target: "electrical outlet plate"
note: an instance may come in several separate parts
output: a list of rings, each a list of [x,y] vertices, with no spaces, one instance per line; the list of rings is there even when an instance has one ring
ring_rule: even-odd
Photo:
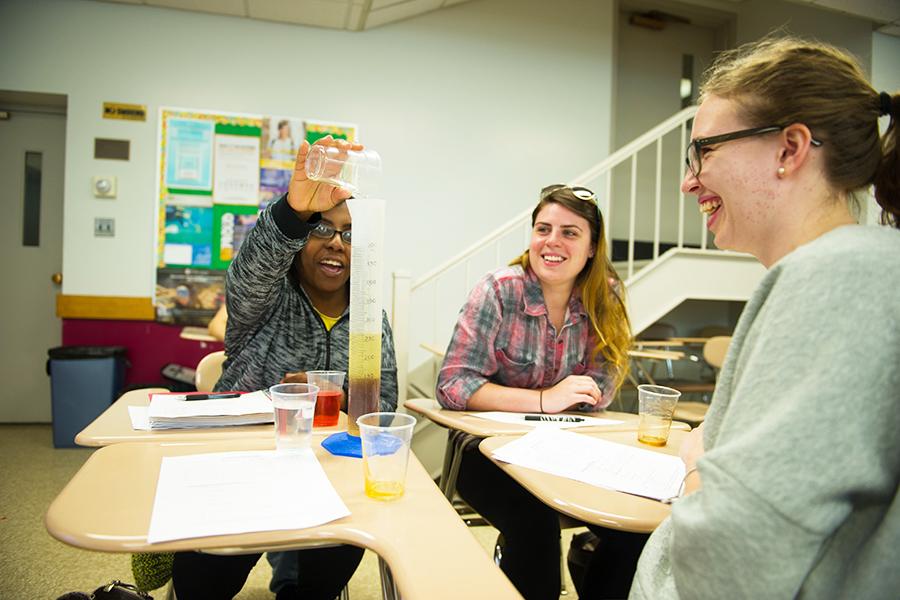
[[[94,218],[94,237],[115,237],[115,220],[111,218]]]
[[[116,198],[117,192],[117,180],[115,176],[94,176],[92,179],[92,187],[93,195],[98,198]]]

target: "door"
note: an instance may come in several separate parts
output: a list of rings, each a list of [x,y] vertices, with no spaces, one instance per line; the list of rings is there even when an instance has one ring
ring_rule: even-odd
[[[49,422],[51,418],[50,383],[45,368],[48,348],[61,345],[61,322],[55,313],[55,298],[61,288],[50,279],[61,270],[62,258],[64,158],[66,121],[65,97],[4,92],[0,91],[0,109],[8,114],[8,118],[0,120],[0,192],[4,214],[0,221],[0,279],[4,290],[0,298],[0,422]]]
[[[617,42],[616,110],[614,144],[618,149],[678,112],[696,98],[696,88],[701,74],[712,58],[717,45],[717,27],[693,24],[698,18],[687,19],[692,23],[661,20],[662,30],[648,29],[632,22],[632,16],[638,9],[631,9],[620,14]],[[678,242],[678,190],[683,172],[681,133],[677,130],[664,137],[662,145],[660,237],[663,244]],[[656,144],[639,152],[636,182],[636,221],[635,225],[636,253],[639,258],[651,259],[654,233],[656,170]],[[631,166],[629,161],[614,170],[613,204],[611,228],[615,240],[627,240],[630,229]],[[700,244],[704,228],[695,203],[688,201],[684,216],[685,221],[684,241],[689,244]]]

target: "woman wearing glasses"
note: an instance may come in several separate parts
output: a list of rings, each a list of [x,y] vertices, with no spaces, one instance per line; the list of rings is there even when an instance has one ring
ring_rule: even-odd
[[[900,585],[896,543],[900,537],[900,415],[897,404],[900,379],[900,161],[896,140],[900,95],[876,92],[867,82],[857,62],[834,47],[792,39],[770,39],[721,55],[710,69],[694,124],[683,190],[696,196],[718,247],[753,253],[769,270],[740,317],[704,427],[692,433],[681,450],[686,464],[685,493],[645,546],[631,592],[631,598],[895,598]],[[855,194],[873,184],[885,227],[857,226],[851,210]],[[885,137],[879,138],[879,116],[891,119]]]
[[[305,381],[305,371],[318,369],[347,370],[349,362],[349,287],[351,248],[351,217],[345,201],[351,194],[346,190],[307,180],[304,164],[310,144],[302,143],[288,193],[264,210],[229,268],[225,287],[228,317],[225,338],[226,363],[215,390],[262,390],[283,380]],[[278,598],[335,598],[355,571],[364,551],[351,545],[278,554],[272,587]],[[180,600],[195,598],[231,598],[239,592],[259,555],[223,556],[186,552],[176,554],[173,570],[174,590]],[[391,330],[383,314],[382,349],[381,410],[395,410],[397,398],[396,365]],[[351,148],[348,143],[328,137],[315,143]]]
[[[602,219],[593,194],[584,188],[555,185],[544,189],[532,216],[532,234],[528,250],[508,267],[490,273],[476,285],[462,309],[438,377],[437,398],[443,407],[458,410],[493,410],[536,413],[556,413],[572,409],[595,411],[608,406],[627,371],[630,330],[617,275],[608,260]],[[559,515],[536,499],[473,447],[464,453],[457,483],[460,496],[503,533],[502,569],[523,596],[530,599],[559,598]],[[644,539],[640,539],[632,556],[636,560]],[[631,572],[625,578],[624,588],[627,593]]]

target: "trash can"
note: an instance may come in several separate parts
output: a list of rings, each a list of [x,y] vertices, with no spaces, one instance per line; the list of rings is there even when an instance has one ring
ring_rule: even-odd
[[[124,382],[127,349],[119,346],[62,346],[48,349],[47,373],[51,378],[51,394],[53,441],[55,447],[75,447],[74,436],[111,405]]]

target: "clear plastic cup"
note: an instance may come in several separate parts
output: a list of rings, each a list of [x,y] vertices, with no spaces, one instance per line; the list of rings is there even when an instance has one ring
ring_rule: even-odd
[[[375,150],[365,149],[360,151],[344,150],[332,146],[318,145],[314,144],[310,149],[305,163],[307,175],[309,179],[341,187],[356,193],[364,192],[370,194],[376,190],[382,169],[381,158]]]
[[[298,451],[310,448],[315,407],[318,390],[318,386],[302,383],[280,384],[270,387],[269,391],[273,404],[275,416],[274,422],[276,447],[277,451]]]
[[[640,421],[639,419],[638,441],[644,443],[655,446],[666,446],[675,408],[681,392],[677,390],[663,386],[643,384],[638,386]]]
[[[344,396],[343,385],[345,377],[345,373],[341,371],[306,371],[307,382],[319,388],[315,408],[313,427],[332,427],[337,425]]]
[[[361,416],[357,421],[359,427],[362,446],[365,480],[365,492],[367,496],[379,500],[393,500],[402,496],[405,489],[405,480],[410,444],[416,419],[408,414],[377,412]]]

